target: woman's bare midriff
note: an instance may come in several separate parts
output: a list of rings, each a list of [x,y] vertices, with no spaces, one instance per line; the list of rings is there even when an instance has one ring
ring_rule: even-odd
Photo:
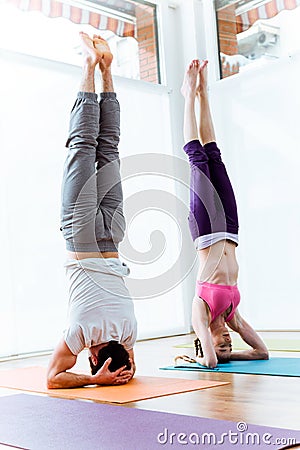
[[[67,254],[69,259],[75,259],[80,260],[90,258],[117,258],[119,257],[118,252],[102,252],[104,253],[98,252],[74,252],[68,251]]]
[[[236,258],[235,251],[236,245],[232,241],[222,240],[205,249],[198,251],[200,262],[198,280],[202,282],[206,282],[214,284],[233,285],[237,284],[238,274],[238,264]]]

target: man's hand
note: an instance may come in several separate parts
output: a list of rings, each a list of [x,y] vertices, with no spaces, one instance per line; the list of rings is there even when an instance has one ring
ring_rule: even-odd
[[[127,380],[126,382],[130,381],[133,377],[136,369],[135,364],[132,358],[129,358],[130,364],[131,362],[131,366],[130,370],[126,369],[127,370],[122,370],[122,371],[119,376],[119,378],[125,378]],[[119,381],[118,384],[120,384]]]
[[[127,370],[125,365],[114,372],[110,372],[108,368],[113,358],[108,358],[103,365],[96,374],[91,377],[94,384],[103,385],[120,385],[125,384],[132,378],[133,374],[133,369]]]
[[[62,339],[56,348],[49,364],[47,378],[47,385],[48,389],[72,388],[77,387],[81,387],[95,384],[102,385],[120,385],[125,384],[131,380],[135,371],[135,367],[133,353],[133,349],[129,350],[131,366],[131,370],[126,370],[126,365],[113,372],[108,371],[108,367],[112,359],[108,358],[103,365],[95,375],[88,375],[69,372],[68,370],[74,366],[76,362],[77,356],[73,355],[63,339]]]

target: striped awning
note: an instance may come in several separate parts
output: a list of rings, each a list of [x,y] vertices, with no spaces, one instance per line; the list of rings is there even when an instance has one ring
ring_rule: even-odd
[[[68,2],[52,0],[5,0],[9,3],[14,5],[24,11],[38,11],[50,18],[57,18],[61,17],[71,21],[77,24],[88,24],[99,30],[108,30],[113,32],[120,37],[136,37],[135,22],[112,17],[108,14],[101,11],[97,12],[96,10],[84,9]]]
[[[256,8],[250,10],[241,14],[236,17],[237,27],[237,33],[248,30],[258,19],[267,19],[271,18],[275,16],[280,12],[284,10],[292,10],[299,6],[300,6],[300,0],[272,0]]]

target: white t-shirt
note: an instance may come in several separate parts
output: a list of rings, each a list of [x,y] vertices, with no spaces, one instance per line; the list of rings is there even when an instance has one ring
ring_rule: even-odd
[[[69,259],[65,264],[66,272],[69,284],[69,327],[65,330],[64,337],[66,343],[72,353],[77,356],[85,347],[89,348],[93,346],[115,340],[124,345],[127,350],[132,349],[136,341],[137,327],[133,303],[123,278],[129,274],[129,268],[117,258],[88,258],[81,260]]]

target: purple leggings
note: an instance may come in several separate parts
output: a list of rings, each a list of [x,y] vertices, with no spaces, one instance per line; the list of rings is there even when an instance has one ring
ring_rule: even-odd
[[[200,236],[218,232],[225,232],[238,234],[238,220],[237,207],[233,189],[224,164],[221,158],[221,154],[215,142],[211,142],[202,146],[199,140],[194,140],[184,145],[184,151],[187,153],[191,167],[190,205],[189,224],[193,241]]]

